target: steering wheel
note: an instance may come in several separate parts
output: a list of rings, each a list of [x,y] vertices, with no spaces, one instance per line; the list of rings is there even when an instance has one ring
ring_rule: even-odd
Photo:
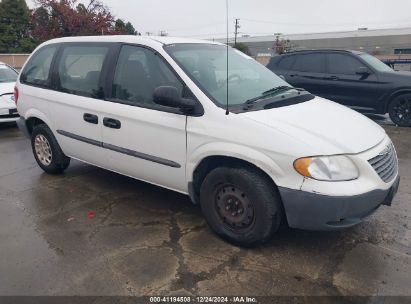
[[[233,83],[231,82],[239,83],[242,79],[240,75],[238,74],[233,74],[229,76],[228,79],[225,79],[220,83],[219,88],[221,88],[227,84],[228,83]]]

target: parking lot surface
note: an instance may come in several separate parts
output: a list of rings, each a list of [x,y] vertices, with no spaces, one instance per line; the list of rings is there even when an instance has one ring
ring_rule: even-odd
[[[0,133],[0,295],[253,295],[411,295],[411,129],[384,126],[397,148],[402,179],[399,192],[391,207],[382,207],[362,224],[342,232],[310,232],[283,228],[267,245],[252,249],[242,249],[226,243],[213,234],[202,217],[199,207],[192,205],[188,197],[107,171],[74,161],[63,176],[46,175],[35,163],[28,140],[12,125],[1,125]]]

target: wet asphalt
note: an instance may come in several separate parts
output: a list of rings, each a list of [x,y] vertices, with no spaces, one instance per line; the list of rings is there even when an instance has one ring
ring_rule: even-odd
[[[242,249],[226,243],[214,235],[207,226],[198,207],[193,205],[186,196],[74,161],[63,176],[46,175],[35,163],[28,140],[18,131],[14,124],[0,125],[0,295],[218,295],[305,295],[411,295],[411,128],[399,128],[391,125],[381,118],[381,122],[397,148],[402,179],[398,194],[391,207],[382,207],[362,224],[348,230],[337,232],[310,232],[283,228],[267,245],[252,249]]]

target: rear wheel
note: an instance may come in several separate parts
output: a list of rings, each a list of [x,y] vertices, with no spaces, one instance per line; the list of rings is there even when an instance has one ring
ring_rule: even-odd
[[[410,127],[411,125],[411,94],[405,94],[397,97],[392,100],[389,106],[389,114],[391,119],[394,123],[395,124],[402,127]]]
[[[70,163],[70,158],[65,155],[62,151],[57,141],[48,126],[44,124],[41,124],[34,127],[31,137],[32,148],[34,156],[38,164],[46,173],[53,174],[57,174],[62,173],[66,169],[67,169]]]
[[[221,167],[213,170],[207,175],[201,187],[200,194],[200,202],[203,213],[209,225],[218,235],[232,243],[243,246],[250,247],[269,240],[278,229],[281,221],[281,202],[275,187],[269,179],[260,172],[251,168],[231,168]]]

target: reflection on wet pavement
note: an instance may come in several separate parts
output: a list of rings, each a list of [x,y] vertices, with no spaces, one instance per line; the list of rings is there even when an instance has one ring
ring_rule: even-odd
[[[364,223],[349,230],[338,232],[312,232],[284,229],[268,244],[254,249],[243,249],[227,244],[214,235],[207,226],[198,207],[191,204],[188,197],[75,161],[63,176],[48,176],[37,167],[31,152],[30,144],[13,125],[0,127],[0,295],[190,295],[411,295],[411,220],[411,129],[399,128],[383,124],[395,143],[400,160],[401,187],[392,207],[382,207]],[[95,212],[95,217],[89,216],[89,212]]]

